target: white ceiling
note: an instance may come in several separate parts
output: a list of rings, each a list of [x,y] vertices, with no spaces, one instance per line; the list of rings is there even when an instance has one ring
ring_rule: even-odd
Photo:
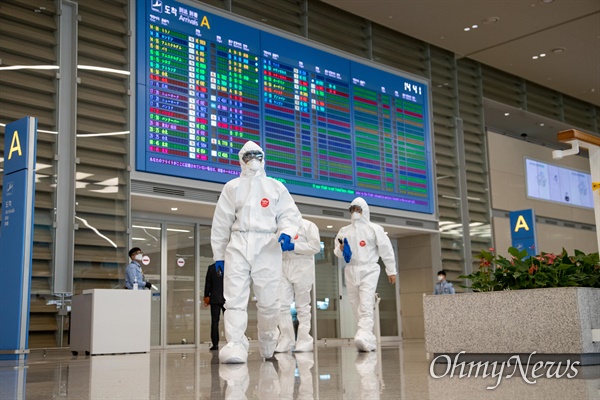
[[[454,52],[459,57],[466,57],[518,76],[581,100],[600,106],[600,0],[320,0],[410,36]],[[488,24],[484,21],[494,17],[498,18],[498,22]],[[543,53],[547,55],[536,60],[531,57]],[[478,28],[467,31],[463,29],[478,24]],[[565,49],[560,53],[551,51],[554,49]]]

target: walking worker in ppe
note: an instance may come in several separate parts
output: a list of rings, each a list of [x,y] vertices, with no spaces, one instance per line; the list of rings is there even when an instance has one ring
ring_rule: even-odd
[[[370,222],[370,215],[368,205],[364,199],[358,197],[353,200],[349,209],[351,216],[352,224],[340,229],[336,237],[334,253],[338,258],[344,257],[346,264],[344,273],[347,287],[348,298],[358,325],[358,329],[354,338],[354,343],[359,351],[372,351],[376,349],[376,339],[373,333],[375,293],[380,272],[378,261],[381,256],[384,263],[389,282],[394,285],[396,281],[396,261],[391,242],[381,226]]]
[[[219,357],[221,363],[243,363],[247,361],[249,343],[245,334],[248,319],[247,308],[249,297],[251,280],[257,300],[258,334],[261,357],[272,358],[276,346],[278,331],[279,295],[278,291],[281,277],[282,251],[291,251],[291,238],[295,236],[301,223],[301,215],[290,194],[283,184],[266,176],[264,168],[264,153],[261,147],[249,140],[238,153],[242,170],[240,177],[231,180],[224,187],[217,203],[212,223],[211,242],[215,263],[219,268],[224,266],[224,289],[225,305],[224,322],[227,345],[220,350]]]
[[[313,339],[310,335],[311,321],[310,291],[314,282],[314,255],[321,251],[319,231],[316,225],[310,221],[303,219],[301,225],[296,236],[291,244],[292,251],[284,252],[281,282],[279,290],[280,310],[279,322],[280,336],[275,352],[289,352],[295,346],[295,352],[313,351]],[[299,323],[297,340],[295,336],[292,318],[290,310],[291,305],[294,300],[297,312],[297,318]]]

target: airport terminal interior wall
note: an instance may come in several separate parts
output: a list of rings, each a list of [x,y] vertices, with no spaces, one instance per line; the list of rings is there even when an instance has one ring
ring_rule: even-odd
[[[492,207],[494,211],[494,235],[497,251],[507,257],[507,248],[511,245],[509,219],[500,212],[533,208],[537,220],[536,229],[539,251],[558,253],[564,248],[572,254],[575,248],[588,253],[598,251],[596,233],[593,229],[594,221],[594,209],[561,204],[528,198],[527,193],[525,170],[525,157],[543,162],[590,173],[589,159],[582,156],[572,156],[557,160],[552,159],[552,149],[492,132],[488,132]]]
[[[431,80],[434,144],[438,183],[437,190],[440,221],[483,227],[477,230],[441,232],[442,262],[452,278],[460,274],[471,261],[471,256],[491,244],[487,158],[482,101],[483,97],[520,107],[582,128],[598,131],[600,112],[596,107],[466,59],[456,59],[453,54],[315,0],[205,0],[201,2],[347,52]],[[83,288],[119,286],[128,244],[128,135],[88,138],[80,137],[77,141],[77,222],[80,228],[75,234],[74,292],[79,293]],[[52,295],[54,195],[53,182],[56,166],[54,158],[56,135],[40,132],[38,142],[38,178],[36,196],[30,339],[30,347],[53,347],[61,342],[57,336],[59,319],[55,307],[45,305]],[[0,58],[3,65],[58,65],[58,0],[2,0],[0,7]],[[78,63],[126,70],[130,69],[129,0],[78,0],[79,10]],[[99,133],[129,130],[129,77],[80,70],[77,101],[77,131],[69,134]],[[39,119],[39,129],[53,131],[57,130],[56,111],[58,107],[56,71],[0,71],[0,123],[6,123],[31,114]],[[459,198],[465,193],[478,200],[468,202],[468,212],[461,211]],[[456,174],[460,158],[466,162],[466,180]],[[457,143],[457,122],[462,122],[464,141]],[[464,254],[464,239],[470,246],[473,254]],[[4,130],[0,129],[0,145],[3,151]],[[86,223],[104,236],[97,235]]]

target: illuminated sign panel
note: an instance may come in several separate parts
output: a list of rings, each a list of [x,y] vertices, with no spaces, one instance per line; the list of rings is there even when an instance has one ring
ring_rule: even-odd
[[[429,91],[426,83],[352,60],[174,1],[138,1],[137,20],[137,106],[136,169],[142,171],[224,183],[240,172],[237,152],[247,140],[253,140],[265,149],[268,175],[283,182],[291,193],[350,202],[355,196],[363,196],[371,205],[430,214],[435,210],[433,197]]]
[[[539,161],[526,158],[526,168],[527,196],[531,198],[549,201],[565,205],[573,205],[593,209],[593,198],[591,174]]]

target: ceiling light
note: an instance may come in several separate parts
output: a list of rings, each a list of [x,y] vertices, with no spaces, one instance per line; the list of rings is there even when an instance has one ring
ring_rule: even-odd
[[[560,48],[555,48],[551,50],[551,52],[556,54],[561,53],[566,51],[567,50],[563,47],[558,47]]]
[[[537,56],[533,56],[532,59],[536,60],[536,59],[540,58]]]
[[[541,121],[538,125],[541,127],[545,126],[546,125],[542,122]]]
[[[89,70],[94,71],[111,73],[130,76],[130,71],[116,69],[103,67],[86,65],[78,65],[77,68],[81,70]]]
[[[176,211],[179,209],[176,207],[171,207],[171,211]]]
[[[549,4],[554,2],[556,0],[540,0],[539,2],[542,4]]]
[[[478,25],[474,24],[476,25],[472,25],[472,29],[477,29],[478,27]]]
[[[327,225],[327,228],[331,229],[332,227],[333,229],[333,225]]]
[[[0,71],[13,70],[21,70],[25,69],[32,70],[57,70],[61,68],[59,66],[51,65],[13,65],[11,66],[4,66],[0,67]]]
[[[509,112],[505,112],[504,115],[504,116],[508,116],[511,114]]]
[[[484,25],[485,24],[489,24],[496,23],[500,21],[500,18],[495,16],[491,16],[493,17],[488,17],[483,20]]]
[[[546,55],[545,53],[542,53],[538,56],[543,57],[547,56]]]
[[[144,238],[139,238],[133,237],[132,240],[139,241],[146,241],[146,239]]]
[[[464,28],[464,31],[470,31],[470,29],[471,28],[468,27]]]

